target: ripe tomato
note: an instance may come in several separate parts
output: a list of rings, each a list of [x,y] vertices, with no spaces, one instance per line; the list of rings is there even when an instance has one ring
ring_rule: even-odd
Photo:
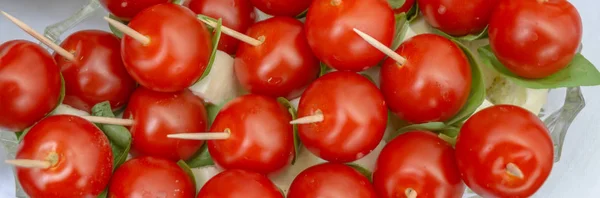
[[[320,77],[307,88],[300,99],[298,110],[298,117],[314,115],[319,111],[323,114],[324,121],[316,123],[298,125],[300,139],[307,149],[324,160],[341,163],[354,161],[363,157],[372,151],[378,145],[382,138],[387,124],[387,108],[383,96],[374,84],[366,78],[356,73],[336,71]]]
[[[274,17],[255,24],[248,29],[247,35],[254,38],[264,38],[264,42],[259,46],[253,46],[246,44],[241,45],[236,54],[234,68],[238,80],[244,88],[253,93],[277,97],[281,97],[294,98],[299,96],[304,88],[318,77],[320,70],[319,60],[313,54],[308,44],[303,29],[303,23],[291,17]]]
[[[484,197],[528,197],[534,194],[546,180],[553,166],[553,143],[545,126],[537,116],[518,106],[506,105],[497,105],[480,111],[472,116],[462,127],[456,142],[456,157],[462,178],[467,185],[476,193]],[[523,177],[519,177],[507,170],[510,163],[516,165],[522,173]]]
[[[188,6],[193,11],[198,14],[202,14],[217,19],[222,17],[222,25],[239,32],[245,33],[248,28],[255,22],[256,15],[254,11],[254,8],[248,0],[190,0]],[[218,49],[231,55],[235,54],[240,42],[239,40],[227,35],[222,34],[218,44]]]
[[[94,124],[76,116],[66,115],[49,116],[40,121],[30,129],[28,133],[24,136],[17,152],[16,159],[26,159],[48,161],[52,166],[46,169],[36,168],[16,168],[17,177],[25,192],[32,197],[96,197],[105,189],[111,176],[113,165],[113,155],[108,138]]]
[[[382,92],[391,111],[404,120],[414,123],[421,123],[447,120],[455,115],[467,101],[471,85],[471,70],[468,60],[460,48],[453,42],[441,36],[433,34],[420,34],[404,42],[396,51],[400,55],[407,58],[407,62],[401,66],[392,59],[387,59],[382,66],[380,73],[381,87]]]
[[[140,12],[145,9],[154,5],[163,3],[167,3],[171,0],[100,0],[100,2],[109,12],[118,17],[124,20],[128,20],[132,18]]]
[[[454,150],[450,145],[439,138],[434,133],[426,131],[412,131],[402,134],[394,139],[385,146],[377,160],[376,166],[373,175],[373,183],[378,195],[382,198],[393,198],[403,194],[408,198],[411,191],[419,197],[444,197],[449,198],[454,197],[461,198],[466,186],[462,182],[456,162]]]
[[[573,58],[582,39],[582,24],[580,16],[575,7],[566,0],[538,1],[534,0],[511,1],[504,0],[499,3],[490,20],[489,31],[490,46],[499,61],[515,74],[527,78],[541,78],[546,77],[566,67]]]
[[[209,32],[202,22],[198,21],[193,12],[182,6],[170,3],[165,3],[154,6],[141,12],[129,22],[129,26],[142,34],[147,36],[151,40],[148,45],[144,45],[128,36],[123,36],[121,53],[126,69],[135,80],[143,86],[155,91],[168,92],[173,92],[185,89],[193,84],[200,78],[207,66],[211,51],[211,41]]]
[[[377,197],[372,185],[366,177],[352,168],[343,164],[329,163],[325,163],[323,164],[315,165],[301,172],[293,181],[288,191],[287,198],[302,198],[325,197],[363,198],[373,198]]]
[[[289,123],[291,120],[291,116],[286,109],[273,98],[252,94],[239,97],[227,103],[220,111],[217,115],[211,127],[211,132],[221,132],[228,131],[232,134],[227,140],[214,140],[208,141],[208,147],[210,154],[217,165],[225,169],[241,169],[266,174],[280,170],[290,163],[295,154],[293,139],[293,127]]]
[[[255,6],[260,10],[267,14],[275,16],[285,16],[294,17],[298,15],[307,10],[312,1],[313,0],[250,0],[254,6]]]
[[[261,174],[237,169],[230,170],[226,170],[218,174],[209,180],[202,188],[196,198],[234,198],[242,196],[252,198],[283,198],[282,194],[276,186],[265,176]]]
[[[0,113],[0,128],[5,128],[12,131],[21,131],[37,122],[50,112],[58,105],[60,98],[61,85],[60,70],[48,52],[36,44],[28,41],[20,40],[13,40],[0,45]]]
[[[92,107],[96,104],[105,101],[109,101],[113,110],[115,110],[125,106],[129,97],[136,87],[136,83],[129,75],[125,69],[120,54],[120,40],[112,34],[107,32],[95,30],[83,30],[75,33],[66,38],[61,45],[66,50],[72,52],[75,56],[76,61],[70,61],[55,53],[54,58],[60,68],[65,80],[66,92],[65,98],[63,103],[84,111],[90,112]]]
[[[194,183],[188,174],[174,162],[164,159],[146,156],[146,157],[134,158],[121,165],[114,173],[109,186],[108,197],[158,197],[181,198],[193,198],[196,194]]]
[[[305,24],[305,29],[308,41],[313,51],[318,58],[329,66],[337,70],[358,72],[374,66],[384,58],[384,54],[369,44],[354,32],[352,28],[356,28],[371,36],[387,46],[391,45],[394,35],[395,20],[393,11],[385,0],[314,0],[310,7]]]
[[[397,14],[408,12],[414,5],[415,4],[415,0],[404,0],[404,4],[401,7],[394,9],[394,13]],[[403,0],[399,0],[397,1],[401,1]]]
[[[482,32],[488,24],[492,12],[499,0],[419,0],[418,1],[419,8],[425,19],[430,25],[452,36],[462,36],[470,34],[478,34]]]
[[[130,128],[133,140],[132,145],[132,154],[139,155],[146,155],[160,157],[176,161],[180,159],[186,160],[192,156],[202,145],[204,141],[176,139],[171,139],[167,138],[167,134],[184,133],[190,133],[203,132],[207,130],[207,112],[201,99],[188,90],[172,93],[155,92],[140,86],[132,95],[128,105],[124,113],[124,118],[129,118],[134,120],[134,124]]]

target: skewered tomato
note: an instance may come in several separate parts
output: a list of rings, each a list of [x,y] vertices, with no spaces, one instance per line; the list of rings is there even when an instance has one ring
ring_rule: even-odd
[[[387,109],[382,95],[373,82],[356,73],[336,71],[322,76],[310,85],[303,94],[300,100],[298,110],[298,117],[304,117],[321,113],[324,118],[322,122],[307,124],[298,125],[300,139],[309,151],[325,160],[342,163],[354,161],[363,157],[368,154],[378,145],[382,138],[387,124]]]
[[[366,177],[352,168],[343,164],[329,163],[324,163],[309,168],[303,171],[295,178],[290,187],[287,196],[289,198],[302,198],[325,197],[363,198],[373,198],[377,197],[372,185]]]
[[[236,198],[242,196],[252,198],[283,198],[282,194],[276,186],[265,176],[261,174],[237,169],[230,170],[226,170],[218,174],[209,180],[202,188],[196,198]]]
[[[266,174],[280,170],[290,163],[295,154],[293,139],[293,127],[289,123],[291,120],[291,116],[286,109],[273,98],[253,94],[239,97],[229,102],[220,110],[213,123],[210,131],[215,132],[226,132],[230,133],[230,138],[223,140],[212,140],[208,141],[208,148],[211,156],[216,164],[225,169],[241,169]]]
[[[268,14],[276,16],[286,16],[293,17],[298,15],[307,10],[312,0],[250,0],[254,6],[255,6],[260,10]]]
[[[447,120],[455,115],[467,101],[471,85],[471,70],[468,60],[460,48],[453,42],[441,36],[433,34],[422,34],[405,41],[395,52],[408,59],[404,65],[400,65],[392,59],[387,59],[384,63],[381,70],[381,90],[391,111],[404,120],[414,123],[421,123]]]
[[[171,0],[100,0],[100,2],[109,12],[118,17],[124,20],[128,20],[132,18],[140,12],[145,9],[154,5],[163,3],[167,3]]]
[[[456,156],[460,172],[463,180],[474,192],[484,197],[529,197],[537,191],[548,177],[553,165],[553,144],[548,131],[541,120],[535,115],[521,107],[509,105],[497,105],[485,109],[474,114],[462,127],[456,142]]]
[[[180,159],[187,160],[202,147],[203,141],[193,140],[171,139],[167,138],[167,134],[184,133],[190,133],[203,132],[207,130],[207,112],[201,99],[188,90],[172,93],[155,92],[140,86],[132,95],[123,117],[133,119],[134,123],[130,128],[133,140],[132,145],[132,154],[139,155],[146,155],[160,157],[176,161]]]
[[[64,103],[80,110],[90,112],[92,107],[96,104],[105,101],[109,101],[113,110],[120,108],[125,106],[129,97],[136,87],[136,83],[129,75],[125,69],[121,59],[120,50],[120,40],[112,34],[107,32],[95,30],[83,30],[75,33],[66,38],[61,45],[64,49],[73,53],[75,57],[75,61],[70,61],[55,53],[54,58],[60,68],[65,80],[66,92]]]
[[[300,95],[302,90],[318,77],[320,69],[319,61],[313,54],[308,44],[303,29],[303,23],[291,17],[274,17],[263,21],[259,22],[250,27],[247,32],[248,36],[265,40],[260,46],[253,46],[246,44],[241,45],[236,54],[235,65],[235,70],[237,78],[243,87],[253,93],[277,97],[281,97],[294,98]]]
[[[452,36],[463,36],[469,34],[478,34],[482,32],[488,24],[492,12],[496,6],[499,0],[422,0],[418,0],[419,9],[420,9],[427,22],[434,27]]]
[[[37,122],[54,109],[60,101],[61,82],[60,71],[56,64],[49,53],[38,45],[29,41],[19,40],[13,40],[0,45],[0,128],[5,128],[12,131],[21,131]]]
[[[96,197],[105,189],[111,176],[113,165],[113,155],[108,138],[94,124],[76,116],[64,115],[46,117],[32,127],[23,138],[16,155],[16,159],[38,160],[47,162],[50,166],[46,168],[25,168],[17,167],[16,172],[19,182],[27,194],[32,197]]]

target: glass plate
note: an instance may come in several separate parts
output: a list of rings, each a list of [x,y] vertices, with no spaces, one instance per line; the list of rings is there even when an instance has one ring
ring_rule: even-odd
[[[543,107],[538,116],[542,119],[547,127],[550,131],[554,146],[555,157],[554,161],[557,162],[560,160],[563,143],[569,127],[575,118],[585,106],[585,101],[582,93],[580,87],[573,87],[571,88],[553,89],[549,91],[547,103]],[[79,10],[70,17],[66,19],[45,28],[44,35],[56,43],[60,43],[60,38],[64,32],[69,30],[92,15],[96,12],[103,9],[97,0],[90,0],[88,4]],[[18,144],[16,137],[13,132],[0,132],[0,142],[5,148],[7,152],[7,159],[14,159]],[[29,197],[23,191],[17,179],[15,179],[16,189],[16,197],[23,198]],[[468,189],[467,189],[463,197],[473,198],[480,197]]]

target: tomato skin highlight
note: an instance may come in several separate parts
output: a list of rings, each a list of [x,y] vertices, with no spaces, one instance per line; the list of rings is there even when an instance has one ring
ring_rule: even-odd
[[[490,47],[500,62],[509,70],[519,76],[526,78],[543,78],[555,73],[566,67],[575,55],[582,39],[582,24],[580,16],[575,7],[566,0],[551,0],[540,3],[534,0],[512,1],[502,0],[495,10],[490,21],[489,30]]]
[[[109,101],[113,110],[117,110],[126,104],[131,94],[136,89],[136,83],[129,75],[125,69],[120,54],[120,40],[112,34],[107,32],[96,30],[82,30],[74,33],[65,39],[60,46],[66,50],[72,52],[75,56],[75,61],[70,61],[55,53],[54,58],[61,70],[65,83],[66,89],[64,103],[77,109],[90,113],[93,106],[98,103],[105,101]]]
[[[21,131],[32,125],[41,119],[53,110],[59,104],[61,87],[60,70],[49,53],[38,45],[29,41],[21,40],[13,40],[3,43],[0,47],[0,113],[0,128],[4,128],[12,131]]]
[[[372,151],[380,142],[384,134],[387,122],[387,108],[383,96],[372,81],[356,73],[336,71],[320,77],[307,88],[300,99],[298,110],[298,117],[303,117],[313,115],[320,110],[325,118],[322,122],[298,125],[299,137],[306,148],[314,154],[327,161],[341,163],[351,162],[363,157]]]
[[[252,5],[248,0],[190,0],[188,3],[188,7],[197,14],[202,14],[217,19],[222,18],[222,25],[242,33],[245,33],[248,28],[256,21],[256,14]],[[222,33],[218,45],[218,49],[232,55],[236,53],[240,41],[230,36],[223,34]]]
[[[264,42],[259,46],[253,46],[246,44],[241,44],[236,54],[234,67],[237,79],[244,88],[250,92],[275,97],[285,97],[289,99],[298,97],[307,86],[318,77],[320,70],[319,60],[313,54],[309,46],[304,33],[302,23],[296,19],[288,17],[274,17],[255,24],[248,29],[247,35],[254,38],[264,37]]]
[[[171,0],[99,0],[102,6],[106,8],[109,12],[118,17],[124,20],[129,20],[143,10],[151,6],[163,3],[167,3]]]
[[[249,94],[232,100],[225,105],[220,111],[216,117],[211,127],[210,131],[215,132],[224,132],[228,128],[231,134],[229,138],[225,140],[213,140],[207,141],[210,154],[216,165],[225,169],[241,169],[266,174],[273,173],[281,170],[289,164],[295,155],[293,139],[293,126],[289,123],[291,120],[291,116],[287,110],[273,98],[265,96],[253,94]]]
[[[461,179],[457,165],[454,150],[448,143],[437,137],[437,135],[428,131],[410,131],[402,134],[394,139],[385,146],[377,160],[373,176],[373,184],[380,198],[393,198],[399,195],[405,195],[405,190],[411,188],[417,193],[418,197],[452,197],[461,198],[464,192],[465,186]]]
[[[106,187],[111,176],[113,165],[113,155],[108,138],[92,123],[77,116],[65,115],[58,115],[45,118],[32,127],[22,140],[17,151],[16,159],[48,160],[53,165],[48,169],[32,168],[16,168],[17,177],[25,192],[32,197],[94,197],[99,195]]]
[[[198,20],[193,12],[182,6],[170,3],[153,6],[141,12],[128,23],[130,27],[149,38],[150,42],[147,46],[128,36],[123,36],[121,54],[127,71],[139,84],[155,91],[166,92],[176,92],[187,88],[196,82],[204,72],[209,60],[212,46],[210,33],[203,23]]]
[[[456,157],[462,178],[469,188],[483,197],[528,197],[532,195],[538,190],[548,177],[552,168],[554,155],[553,144],[548,131],[541,120],[535,115],[521,107],[509,105],[497,105],[485,109],[473,115],[462,127],[456,142]],[[517,165],[524,175],[523,179],[508,174],[505,167],[509,162]]]
[[[283,198],[282,194],[276,186],[265,176],[261,174],[238,169],[233,169],[229,170],[226,170],[218,174],[209,180],[202,188],[196,198],[236,198],[242,196],[252,198]]]
[[[308,41],[314,53],[319,59],[332,68],[342,71],[350,71],[357,72],[365,70],[378,64],[385,56],[385,55],[369,44],[354,32],[353,28],[359,29],[389,47],[394,37],[395,18],[394,13],[388,4],[386,0],[314,0],[309,9],[305,23],[305,29]],[[331,4],[337,1],[339,5]]]
[[[460,48],[453,42],[441,36],[433,34],[420,34],[406,41],[395,51],[408,60],[402,67],[392,59],[387,59],[382,66],[380,73],[381,90],[391,111],[402,119],[412,123],[422,123],[448,120],[457,114],[468,99],[471,86],[471,70],[468,60]]]
[[[373,198],[377,197],[372,185],[366,177],[357,171],[347,165],[334,163],[325,163],[323,164],[315,165],[301,172],[293,181],[288,191],[287,198],[302,198],[325,197],[363,198]]]
[[[195,195],[195,187],[191,178],[174,162],[165,159],[146,156],[132,159],[121,165],[115,172],[111,180],[108,193],[108,197],[158,197],[181,198],[193,198]]]
[[[131,153],[135,156],[151,156],[160,157],[176,161],[181,159],[187,160],[201,148],[203,141],[166,138],[168,134],[183,133],[190,133],[203,132],[207,130],[207,112],[201,99],[188,90],[184,90],[180,92],[172,93],[155,92],[140,86],[132,95],[123,117],[134,120],[134,125],[130,127],[133,140],[131,149]]]
[[[424,16],[427,22],[434,27],[452,36],[464,36],[470,34],[480,34],[488,24],[491,15],[499,0],[422,0],[418,0],[419,9]]]

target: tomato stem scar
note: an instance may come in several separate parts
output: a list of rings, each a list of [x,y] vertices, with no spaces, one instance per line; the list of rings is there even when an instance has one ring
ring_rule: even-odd
[[[127,126],[131,126],[134,124],[134,120],[130,119],[112,118],[107,117],[91,116],[82,116],[80,117],[94,123],[107,124],[114,125]]]
[[[406,60],[406,59],[391,49],[374,38],[363,32],[355,28],[353,28],[354,32],[356,33],[368,43],[383,53],[397,62],[400,66],[405,64]]]
[[[341,0],[331,0],[331,2],[330,2],[332,6],[337,6],[341,4]]]
[[[106,16],[103,18],[109,23],[122,32],[126,35],[141,43],[145,46],[147,46],[150,42],[150,38],[140,33],[128,26],[122,23],[110,18]]]
[[[188,133],[184,133],[170,134],[166,136],[169,138],[176,139],[197,140],[223,140],[227,139],[231,136],[231,132],[230,129],[226,128],[223,132],[206,132]]]
[[[17,159],[13,160],[5,160],[6,165],[7,164],[10,164],[18,167],[31,168],[39,168],[46,169],[51,167],[52,166],[51,162],[47,161],[39,160]]]
[[[262,41],[256,39],[243,34],[225,26],[221,26],[221,32],[232,37],[244,42],[253,46],[257,46],[261,45],[264,40]],[[217,23],[213,21],[204,18],[198,17],[199,20],[208,25],[214,28],[217,26]]]
[[[405,190],[405,194],[407,198],[415,198],[417,197],[417,193],[414,189],[410,188],[408,188]]]
[[[320,109],[316,110],[315,114],[313,115],[303,117],[290,121],[290,124],[306,124],[322,122],[324,120],[324,116]]]
[[[522,172],[518,166],[513,163],[508,163],[506,166],[506,172],[510,175],[514,176],[520,179],[523,179],[524,177],[523,173]]]
[[[58,164],[59,159],[59,155],[55,152],[52,152],[47,156],[45,161],[50,163],[51,168],[52,167],[56,166],[57,162]]]

